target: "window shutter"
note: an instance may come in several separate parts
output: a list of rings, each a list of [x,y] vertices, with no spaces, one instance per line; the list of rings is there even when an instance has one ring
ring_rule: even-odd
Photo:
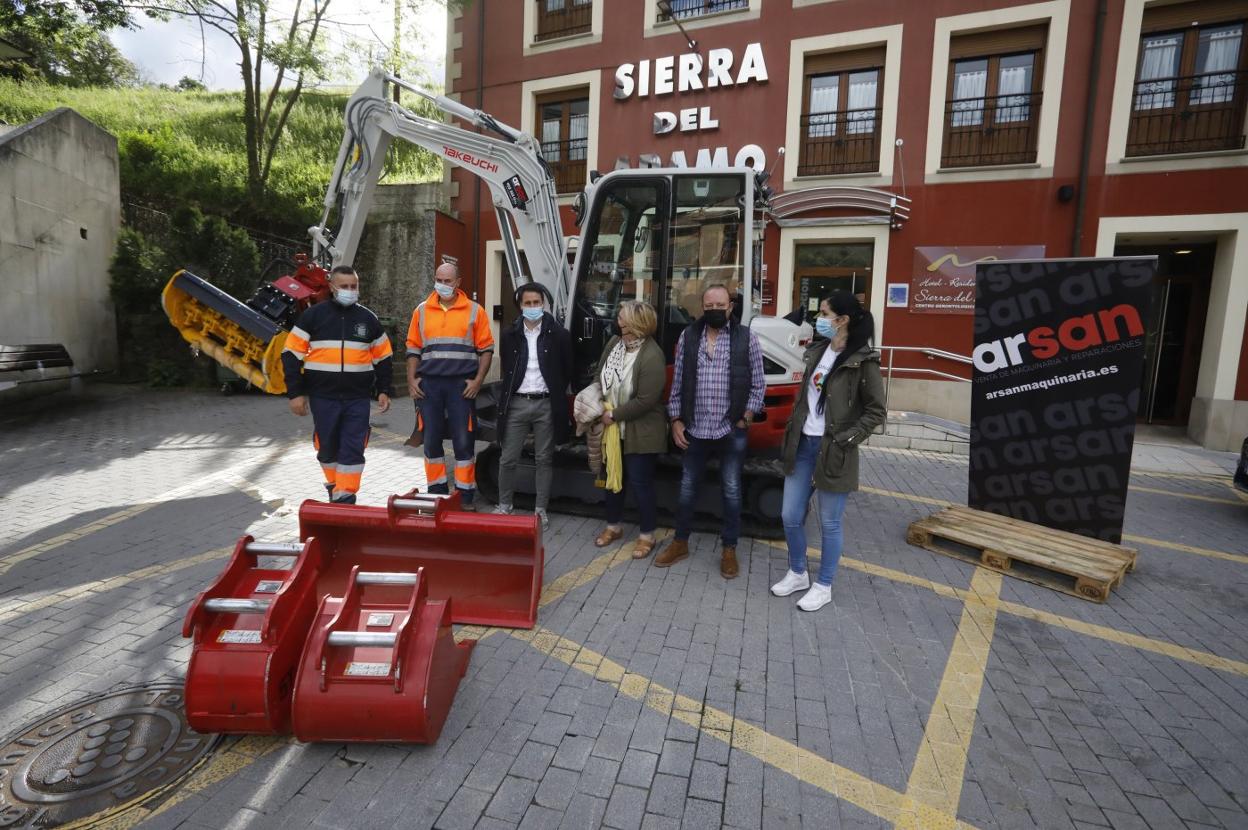
[[[1146,34],[1161,31],[1187,29],[1194,23],[1205,25],[1248,18],[1248,10],[1242,0],[1196,0],[1196,2],[1189,2],[1150,6],[1145,8],[1142,24],[1142,33]]]
[[[1042,50],[1047,43],[1048,23],[963,34],[956,34],[951,38],[950,49],[950,59],[955,60],[1013,53]]]
[[[883,46],[865,49],[853,49],[806,56],[804,74],[808,76],[812,75],[871,68],[884,68],[887,49]]]

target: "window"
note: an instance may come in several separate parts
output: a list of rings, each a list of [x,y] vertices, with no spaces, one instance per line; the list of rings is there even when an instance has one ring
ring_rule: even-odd
[[[702,314],[702,293],[708,285],[723,284],[734,297],[741,294],[748,240],[741,240],[745,218],[741,202],[744,196],[741,178],[737,176],[687,177],[675,180],[675,209],[672,224],[671,253],[671,275],[662,329],[662,343],[668,356],[672,355],[680,332]]]
[[[690,18],[699,17],[725,11],[749,9],[749,0],[658,0],[658,21],[665,21],[675,19],[683,20]]]
[[[1044,25],[955,37],[952,42],[941,161],[942,167],[984,166],[1035,162],[1039,119],[1042,52],[1047,31]]]
[[[537,27],[533,38],[536,43],[590,32],[592,24],[593,0],[529,0],[537,3]]]
[[[1248,80],[1243,20],[1216,20],[1244,12],[1223,1],[1162,6],[1145,10],[1136,71],[1126,152],[1127,156],[1137,156],[1238,149],[1245,147],[1244,122]]]
[[[811,56],[806,59],[802,111],[800,118],[802,141],[797,174],[803,176],[872,172],[878,171],[880,157],[881,101],[884,49]]]
[[[543,157],[550,167],[555,179],[558,193],[574,193],[583,188],[586,180],[586,164],[589,118],[589,100],[585,92],[563,92],[539,97],[537,103],[537,129]]]

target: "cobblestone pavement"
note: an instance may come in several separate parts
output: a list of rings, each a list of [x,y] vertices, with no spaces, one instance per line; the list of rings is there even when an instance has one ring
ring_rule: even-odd
[[[965,495],[965,458],[869,448],[863,450],[863,491],[849,499],[846,548],[830,607],[805,615],[766,589],[786,571],[784,552],[771,543],[745,541],[739,579],[720,578],[714,538],[695,534],[691,559],[664,571],[630,559],[626,548],[595,549],[593,520],[555,515],[546,537],[546,587],[537,632],[461,631],[480,638],[441,739],[435,746],[304,745],[282,738],[227,739],[202,769],[164,799],[112,816],[112,826],[208,828],[805,827],[1248,827],[1248,504],[1220,476],[1157,464],[1133,477],[1126,532],[1141,552],[1138,568],[1101,606],[906,545],[907,523]],[[297,503],[322,493],[306,422],[290,417],[282,400],[98,386],[85,398],[53,400],[0,422],[0,721],[6,732],[70,701],[142,680],[180,680],[190,652],[179,630],[188,602],[219,572],[234,541],[243,533],[278,542],[295,538]],[[419,462],[401,443],[411,410],[401,401],[391,415],[377,416],[361,500],[371,504],[420,482]]]

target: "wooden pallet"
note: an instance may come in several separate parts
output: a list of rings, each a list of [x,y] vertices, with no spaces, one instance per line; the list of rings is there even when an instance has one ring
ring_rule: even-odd
[[[910,524],[906,540],[911,544],[967,561],[1028,581],[1098,602],[1107,601],[1110,592],[1135,565],[1137,550],[1015,519],[960,506],[953,506]]]

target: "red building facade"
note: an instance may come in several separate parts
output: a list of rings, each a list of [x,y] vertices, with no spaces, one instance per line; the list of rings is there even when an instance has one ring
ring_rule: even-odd
[[[989,257],[1159,255],[1161,272],[1155,290],[1140,419],[1184,426],[1208,448],[1235,449],[1248,431],[1248,155],[1244,142],[1248,92],[1248,3],[1243,0],[1053,0],[1015,3],[985,0],[535,0],[476,0],[448,19],[447,91],[455,98],[537,136],[559,184],[567,236],[576,236],[570,204],[592,171],[644,165],[744,164],[773,171],[769,183],[794,208],[767,229],[763,313],[784,314],[831,287],[850,288],[875,311],[880,344],[969,355],[972,348],[973,262]],[[508,283],[494,214],[472,175],[449,171],[456,242],[439,241],[441,251],[458,253],[465,279],[486,307],[503,306]],[[967,365],[932,353],[895,351],[890,406],[967,420],[970,385],[942,377],[968,376]]]

